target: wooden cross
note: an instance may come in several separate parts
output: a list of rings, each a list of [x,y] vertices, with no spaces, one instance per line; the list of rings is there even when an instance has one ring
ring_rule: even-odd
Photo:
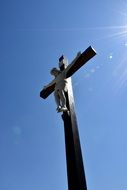
[[[68,190],[87,190],[87,186],[86,181],[82,155],[78,130],[78,126],[74,107],[74,100],[72,87],[71,80],[71,76],[79,69],[88,61],[93,57],[97,54],[96,53],[94,49],[90,46],[79,56],[74,59],[71,64],[67,66],[67,60],[63,57],[65,56],[61,56],[59,60],[59,66],[61,71],[66,73],[66,77],[68,82],[67,88],[68,86],[67,92],[65,92],[66,100],[67,107],[69,111],[67,112],[63,112],[62,117],[64,124],[65,139],[66,153],[67,170],[68,182]],[[45,87],[40,93],[40,97],[44,99],[45,99],[54,91],[56,80],[55,82],[55,78],[46,89]]]

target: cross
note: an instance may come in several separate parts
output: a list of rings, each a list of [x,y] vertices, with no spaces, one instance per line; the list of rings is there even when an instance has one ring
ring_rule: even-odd
[[[66,153],[67,172],[68,182],[68,190],[87,190],[87,186],[84,167],[83,162],[82,154],[81,150],[80,141],[77,122],[75,110],[73,93],[71,80],[71,76],[86,63],[93,57],[97,54],[96,53],[94,49],[90,46],[82,53],[78,54],[77,55],[73,61],[68,65],[66,60],[63,55],[59,58],[59,62],[60,74],[64,74],[64,80],[67,80],[67,88],[65,92],[64,90],[64,94],[66,99],[66,104],[67,110],[63,110],[62,117],[64,124],[65,141]],[[40,93],[40,97],[44,99],[45,99],[55,90],[57,81],[57,77],[49,83]]]

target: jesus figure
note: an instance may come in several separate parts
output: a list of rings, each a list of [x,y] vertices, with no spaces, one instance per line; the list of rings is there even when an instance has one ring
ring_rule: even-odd
[[[46,86],[43,87],[46,88],[50,86],[55,83],[54,95],[56,104],[57,106],[56,110],[58,111],[56,112],[64,112],[68,111],[68,109],[66,105],[66,101],[65,92],[67,92],[67,83],[66,74],[69,69],[71,66],[77,59],[81,54],[81,52],[78,52],[76,57],[72,62],[65,70],[61,71],[57,68],[55,68],[51,69],[50,74],[54,76],[55,77],[53,81]]]

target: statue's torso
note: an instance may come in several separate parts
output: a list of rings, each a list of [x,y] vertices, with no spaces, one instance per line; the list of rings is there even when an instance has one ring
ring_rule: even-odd
[[[62,90],[67,91],[67,81],[65,72],[61,72],[56,78],[55,90]]]

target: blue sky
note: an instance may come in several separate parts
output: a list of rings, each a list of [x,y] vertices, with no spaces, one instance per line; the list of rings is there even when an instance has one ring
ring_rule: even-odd
[[[36,0],[24,0],[20,1],[12,0],[0,0],[0,21],[1,25],[0,36],[0,85],[1,89],[0,94],[0,185],[0,190],[49,190],[53,189],[58,190],[67,190],[66,163],[64,141],[64,134],[63,125],[60,114],[55,111],[56,107],[53,95],[44,100],[39,97],[39,93],[43,86],[52,80],[49,72],[52,67],[57,66],[59,57],[63,54],[68,58],[70,63],[78,51],[83,51],[91,44],[97,52],[97,56],[91,60],[72,77],[78,123],[86,175],[87,180],[88,190],[123,190],[127,189],[127,166],[126,162],[127,158],[127,153],[126,149],[127,145],[127,115],[127,43],[127,3],[123,0],[108,1],[97,0],[81,1],[56,0],[52,1]]]

